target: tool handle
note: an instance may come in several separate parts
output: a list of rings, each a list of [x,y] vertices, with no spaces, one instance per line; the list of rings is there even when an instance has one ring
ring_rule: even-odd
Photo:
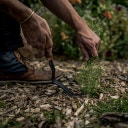
[[[55,68],[54,64],[52,60],[49,60],[49,65],[51,69],[52,73],[52,81],[54,81],[55,77]]]
[[[52,82],[62,88],[64,91],[65,92],[70,96],[75,98],[76,96],[74,93],[65,86],[59,81],[56,80],[55,75],[55,68],[54,64],[52,60],[52,58],[48,58],[50,69],[51,67],[52,75]]]

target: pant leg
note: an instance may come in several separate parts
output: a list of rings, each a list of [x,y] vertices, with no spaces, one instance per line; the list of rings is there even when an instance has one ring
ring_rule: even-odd
[[[7,14],[3,13],[0,13],[0,51],[13,51],[19,48],[19,47],[23,47],[24,46],[23,43],[22,39],[20,35],[20,24],[13,18]]]
[[[0,52],[0,71],[1,71],[7,74],[14,74],[19,73],[17,74],[22,73],[23,73],[27,71],[27,69],[26,65],[24,65],[20,62],[18,60],[14,53],[15,52],[9,51],[7,52]]]
[[[22,73],[26,72],[27,71],[27,67],[18,61],[18,60],[15,55],[13,51],[17,50],[19,47],[23,47],[24,46],[23,43],[22,39],[20,35],[20,26],[18,22],[13,18],[7,14],[3,13],[0,13],[0,72],[3,72],[7,74]]]

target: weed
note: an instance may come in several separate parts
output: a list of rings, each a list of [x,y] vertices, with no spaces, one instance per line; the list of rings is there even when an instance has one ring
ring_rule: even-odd
[[[9,120],[6,124],[0,123],[0,128],[22,128],[22,124],[19,122],[14,121],[16,120]]]
[[[47,124],[50,124],[48,125],[53,124],[54,124],[56,119],[58,116],[62,119],[66,118],[65,117],[65,115],[59,111],[57,110],[52,111],[54,112],[45,111],[43,112],[46,119]]]
[[[0,101],[0,108],[6,108],[7,105],[6,105],[5,101]]]
[[[108,99],[108,101],[99,101],[99,102],[96,107],[95,105],[93,108],[97,117],[98,117],[104,113],[107,112],[122,112],[120,113],[124,112],[128,112],[128,106],[127,108],[128,104],[128,99],[124,97],[119,97],[121,98],[115,99],[110,98],[112,99]]]
[[[86,94],[90,97],[96,97],[98,94],[100,82],[101,74],[102,76],[102,71],[101,64],[97,63],[99,64],[97,65],[95,60],[93,58],[91,59],[86,63],[84,65],[82,69],[79,74],[78,74],[76,79],[81,88],[81,92],[84,94]]]

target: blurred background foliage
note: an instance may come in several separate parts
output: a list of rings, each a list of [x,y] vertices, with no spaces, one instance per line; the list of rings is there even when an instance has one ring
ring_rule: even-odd
[[[75,9],[79,14],[87,23],[90,27],[90,28],[96,32],[96,34],[100,36],[101,40],[99,51],[99,56],[104,59],[114,60],[115,59],[127,59],[128,57],[128,0],[96,0],[69,0]],[[45,8],[40,1],[41,0],[22,0],[25,4],[33,9],[41,16],[47,20],[51,28],[52,34],[53,36],[54,46],[53,50],[54,54],[64,55],[65,56],[73,59],[82,57],[82,55],[77,45],[75,37],[75,31],[69,26]]]

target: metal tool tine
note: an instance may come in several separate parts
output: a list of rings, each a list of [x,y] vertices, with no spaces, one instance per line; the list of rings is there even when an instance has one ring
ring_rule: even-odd
[[[70,96],[75,97],[76,95],[69,89],[59,81],[55,80],[54,80],[53,84],[54,83],[60,87]]]

